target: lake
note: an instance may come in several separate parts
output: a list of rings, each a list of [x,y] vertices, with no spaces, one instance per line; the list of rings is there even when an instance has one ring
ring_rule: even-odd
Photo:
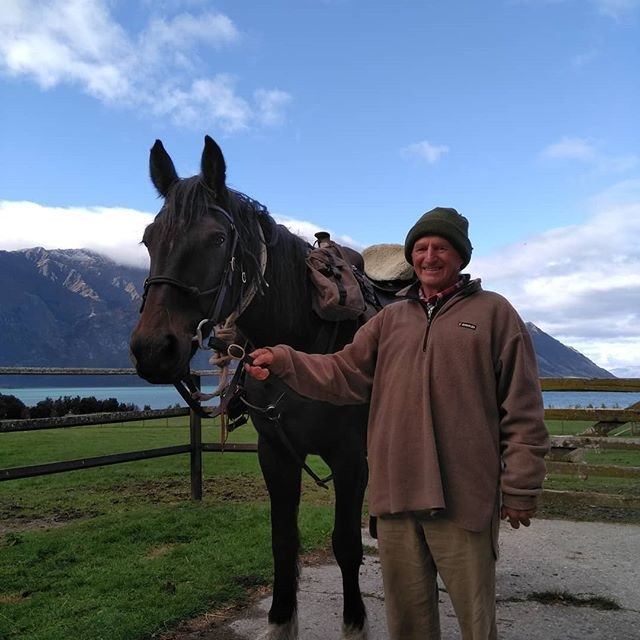
[[[159,386],[131,387],[54,387],[32,388],[0,388],[0,393],[17,397],[28,406],[33,406],[48,397],[54,399],[64,396],[77,396],[86,397],[93,396],[100,400],[115,397],[119,402],[136,404],[142,409],[144,405],[148,405],[153,409],[159,409],[174,405],[187,406],[173,386],[157,385]],[[599,408],[603,405],[608,408],[623,408],[640,401],[640,392],[569,392],[547,391],[543,393],[545,408],[590,407]],[[213,387],[205,384],[204,390],[211,391]]]

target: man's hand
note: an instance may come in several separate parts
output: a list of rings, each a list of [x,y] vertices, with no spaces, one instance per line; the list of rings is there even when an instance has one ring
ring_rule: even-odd
[[[513,528],[518,529],[521,524],[527,527],[530,525],[530,519],[534,517],[537,509],[521,510],[503,506],[501,508],[501,519],[507,519]]]
[[[270,374],[268,367],[273,363],[273,353],[268,349],[261,348],[252,352],[250,356],[253,360],[253,364],[245,364],[244,367],[249,375],[258,380],[266,380]]]

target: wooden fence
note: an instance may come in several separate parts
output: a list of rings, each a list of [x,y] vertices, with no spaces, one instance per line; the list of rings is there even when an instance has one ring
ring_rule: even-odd
[[[202,452],[222,451],[222,444],[202,442],[201,418],[187,408],[171,409],[77,415],[51,418],[12,420],[0,420],[0,433],[18,432],[126,422],[178,416],[189,416],[189,443],[173,446],[29,466],[0,469],[0,481],[39,476],[68,471],[188,453],[190,457],[191,497],[196,500],[202,499]],[[640,467],[627,467],[607,465],[588,465],[581,461],[581,452],[590,449],[614,449],[640,450],[640,439],[612,437],[607,435],[622,425],[640,423],[640,402],[623,409],[545,409],[545,418],[549,420],[590,421],[596,423],[578,436],[552,436],[552,450],[546,463],[549,473],[570,474],[585,478],[589,476],[605,476],[621,478],[640,478]],[[542,378],[541,383],[542,391],[627,391],[640,392],[640,379],[580,379],[566,378],[556,379]],[[0,375],[136,375],[135,369],[81,369],[0,367]],[[572,492],[571,496],[578,500],[587,500],[589,504],[640,507],[640,499]],[[256,452],[256,444],[234,444],[226,443],[223,450],[231,452]],[[550,500],[561,499],[563,492],[545,490],[545,494]],[[199,371],[194,376],[199,386],[201,376],[214,375],[213,372]]]
[[[206,451],[222,451],[222,446],[218,443],[202,443],[201,418],[187,407],[157,410],[71,415],[62,417],[10,420],[0,420],[0,434],[4,433],[66,428],[80,426],[87,427],[109,424],[179,416],[189,416],[189,443],[179,445],[64,461],[10,468],[0,469],[0,481],[40,476],[63,472],[188,453],[190,457],[191,499],[200,500],[203,494],[202,453]],[[134,369],[108,369],[0,367],[0,375],[129,375],[138,375]],[[238,452],[256,452],[256,444],[226,444],[223,450]],[[200,371],[193,375],[199,387],[201,375],[214,375],[214,372]]]

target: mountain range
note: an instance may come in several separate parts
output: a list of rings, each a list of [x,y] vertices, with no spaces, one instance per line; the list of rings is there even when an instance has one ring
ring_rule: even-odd
[[[124,266],[104,256],[88,250],[48,250],[39,247],[18,251],[0,251],[0,366],[75,367],[115,368],[131,366],[128,355],[129,336],[137,320],[146,269]],[[531,323],[527,323],[537,353],[541,377],[615,377],[611,373],[599,367],[573,348],[564,345]],[[45,380],[24,376],[0,376],[0,386],[40,386]]]

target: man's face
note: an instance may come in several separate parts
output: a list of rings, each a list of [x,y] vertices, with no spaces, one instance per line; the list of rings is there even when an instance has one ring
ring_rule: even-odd
[[[448,240],[439,236],[430,235],[421,237],[415,242],[412,252],[412,264],[417,276],[421,283],[424,294],[429,296],[439,292],[451,286],[457,282],[463,261],[461,256]]]

